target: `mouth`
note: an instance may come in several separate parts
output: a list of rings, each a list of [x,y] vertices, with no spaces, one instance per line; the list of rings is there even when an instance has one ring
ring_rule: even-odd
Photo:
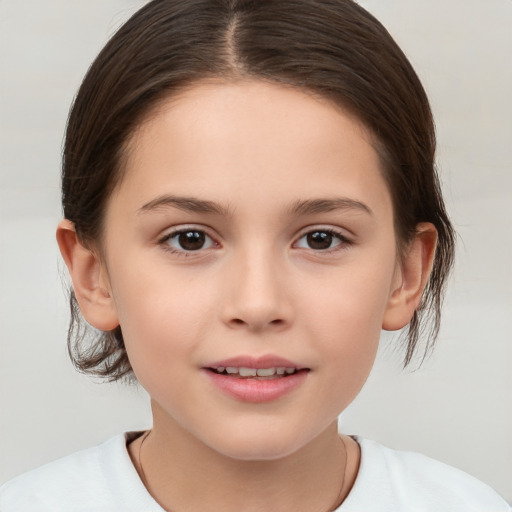
[[[303,372],[310,371],[307,369],[301,369],[294,367],[277,367],[259,368],[227,366],[218,366],[216,367],[206,368],[213,373],[240,379],[270,380],[281,379],[294,375],[299,372]]]
[[[228,396],[240,402],[253,403],[271,402],[285,397],[301,387],[308,380],[307,376],[313,370],[287,359],[269,354],[261,356],[240,356],[209,363],[202,368],[211,384]]]
[[[211,362],[201,368],[209,378],[210,383],[224,394],[238,402],[255,403],[272,402],[292,395],[308,381],[308,376],[312,369],[289,359],[285,359],[276,355],[267,354],[259,356],[241,355]]]

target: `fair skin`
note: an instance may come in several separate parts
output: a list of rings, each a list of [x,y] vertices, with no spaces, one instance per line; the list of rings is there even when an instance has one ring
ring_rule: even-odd
[[[132,136],[123,180],[108,202],[101,246],[86,248],[80,243],[69,220],[60,223],[57,235],[83,315],[93,326],[106,331],[120,325],[135,376],[151,396],[155,424],[140,453],[148,489],[164,508],[179,512],[205,510],[213,502],[219,510],[252,512],[265,510],[325,512],[338,498],[345,499],[357,475],[360,449],[352,439],[344,436],[345,447],[338,442],[337,417],[355,398],[368,376],[375,358],[381,329],[396,330],[407,324],[420,300],[435,251],[436,233],[432,225],[423,223],[402,257],[398,259],[391,198],[371,138],[356,119],[326,101],[292,88],[255,81],[233,83],[211,82],[198,84],[163,102]],[[296,375],[246,378],[219,374],[218,366],[230,358],[233,365],[275,371],[278,366],[291,366]],[[128,447],[138,471],[139,438]]]

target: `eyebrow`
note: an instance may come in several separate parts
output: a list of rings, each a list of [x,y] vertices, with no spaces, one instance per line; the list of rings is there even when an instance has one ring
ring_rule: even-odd
[[[212,201],[204,200],[192,197],[184,197],[169,195],[162,195],[148,202],[138,209],[138,214],[165,209],[170,207],[179,209],[187,212],[211,214],[216,214],[222,216],[229,216],[231,213],[230,209]],[[334,198],[332,199],[324,199],[298,200],[292,204],[289,210],[290,215],[304,215],[330,212],[336,210],[354,210],[363,212],[373,216],[373,213],[369,207],[363,203],[359,201],[347,198]]]
[[[363,212],[373,216],[372,210],[365,204],[359,201],[347,198],[334,198],[332,199],[323,199],[303,200],[299,200],[292,204],[289,211],[293,215],[303,215],[330,212],[336,210],[354,210]]]
[[[230,213],[229,209],[217,203],[211,201],[190,197],[182,197],[170,195],[162,195],[145,204],[140,208],[138,209],[137,213],[141,214],[152,211],[165,209],[171,207],[180,209],[187,212],[213,214],[228,216]]]

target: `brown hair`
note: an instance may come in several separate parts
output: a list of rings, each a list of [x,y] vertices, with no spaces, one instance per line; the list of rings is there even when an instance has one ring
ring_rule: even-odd
[[[128,20],[110,40],[92,64],[78,92],[69,116],[63,157],[62,194],[64,216],[72,222],[84,244],[98,242],[101,238],[103,214],[110,194],[122,178],[122,161],[128,139],[142,120],[162,99],[199,80],[212,77],[227,79],[253,78],[294,86],[320,95],[350,111],[369,129],[376,141],[393,201],[397,238],[403,247],[414,235],[418,222],[432,222],[438,231],[438,245],[432,272],[419,307],[407,328],[404,367],[410,363],[422,332],[426,339],[425,354],[432,347],[439,330],[440,310],[445,282],[453,261],[454,233],[445,210],[435,166],[435,130],[429,103],[422,85],[406,57],[380,22],[352,0],[154,0],[146,5]],[[82,371],[115,380],[132,374],[120,327],[111,332],[96,332],[84,323],[74,296],[71,291],[71,321],[68,338],[68,348],[74,364]]]

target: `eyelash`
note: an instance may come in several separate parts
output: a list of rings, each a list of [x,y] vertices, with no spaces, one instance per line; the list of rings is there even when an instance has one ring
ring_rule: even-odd
[[[219,244],[203,229],[190,227],[175,230],[162,237],[158,242],[166,251],[179,256],[188,257],[194,255],[194,253],[198,254],[204,250],[214,247],[219,247]],[[298,247],[296,248],[311,250],[316,253],[330,254],[337,251],[345,249],[354,243],[340,232],[331,228],[317,228],[315,229],[310,229],[302,234],[292,245],[295,246],[303,239],[311,235],[318,234],[323,234],[338,240],[337,245],[323,249],[315,249],[311,247]],[[193,233],[197,234],[205,240],[209,240],[208,247],[201,246],[200,248],[188,250],[184,248],[178,248],[171,246],[169,242],[178,237],[186,233],[190,234]]]
[[[195,250],[189,250],[182,248],[179,249],[170,245],[170,241],[177,237],[184,234],[191,233],[202,234],[204,238],[209,240],[211,244],[209,248],[215,246],[219,246],[219,244],[203,229],[191,227],[181,228],[171,232],[162,237],[158,242],[163,248],[165,250],[173,254],[186,257],[193,255],[195,253],[199,253],[206,248],[202,247]]]
[[[353,244],[353,242],[343,234],[339,231],[332,228],[323,228],[319,227],[321,228],[310,229],[302,234],[297,240],[294,244],[295,245],[301,240],[309,235],[318,234],[325,234],[338,240],[338,242],[335,246],[324,249],[315,249],[308,247],[316,253],[330,254],[337,251],[345,249]]]

